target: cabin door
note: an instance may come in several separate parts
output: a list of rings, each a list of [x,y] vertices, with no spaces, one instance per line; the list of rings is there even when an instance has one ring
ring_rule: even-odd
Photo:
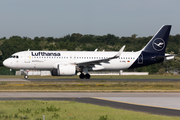
[[[143,54],[141,53],[138,59],[138,64],[143,64]]]
[[[30,52],[28,51],[27,50],[24,54],[24,63],[30,63]]]

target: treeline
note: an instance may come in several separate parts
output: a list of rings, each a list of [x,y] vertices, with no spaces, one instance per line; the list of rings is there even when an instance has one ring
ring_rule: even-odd
[[[112,34],[108,34],[103,36],[89,35],[83,35],[78,33],[74,33],[70,35],[67,35],[61,38],[45,37],[36,37],[33,39],[27,37],[13,36],[8,39],[4,37],[0,39],[0,67],[3,67],[2,61],[7,58],[13,53],[21,51],[25,51],[29,49],[32,50],[53,50],[84,51],[94,51],[97,47],[99,51],[105,50],[108,51],[117,51],[124,45],[126,45],[125,51],[137,51],[143,48],[148,42],[152,37],[153,36],[145,37],[139,37],[138,38],[136,34],[134,34],[130,37],[118,37]],[[169,37],[168,45],[167,46],[166,53],[171,53],[176,54],[176,60],[164,62],[165,63],[153,65],[136,69],[136,71],[147,71],[151,73],[162,73],[168,69],[166,68],[180,68],[179,62],[180,62],[179,56],[180,46],[180,36],[178,33],[177,35]]]

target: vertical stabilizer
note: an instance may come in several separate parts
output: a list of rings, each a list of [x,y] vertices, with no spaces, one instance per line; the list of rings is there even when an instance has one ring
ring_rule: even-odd
[[[142,50],[142,51],[154,53],[158,53],[162,54],[163,53],[164,55],[166,47],[170,32],[171,28],[171,25],[165,25],[161,27],[159,31],[158,31],[148,43]]]

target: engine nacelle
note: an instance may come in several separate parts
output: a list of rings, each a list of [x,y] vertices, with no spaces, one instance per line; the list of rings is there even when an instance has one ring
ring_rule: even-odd
[[[69,76],[77,74],[76,73],[76,66],[75,65],[65,64],[58,64],[57,67],[57,69],[53,69],[51,72],[52,76]]]

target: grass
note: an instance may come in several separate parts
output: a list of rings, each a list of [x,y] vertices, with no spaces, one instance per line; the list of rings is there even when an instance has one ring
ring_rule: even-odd
[[[43,120],[43,115],[45,115],[45,119],[48,120],[99,120],[147,120],[180,120],[180,117],[173,117],[158,115],[153,115],[153,114],[137,112],[125,110],[110,108],[112,107],[103,107],[95,105],[82,103],[78,103],[73,101],[48,101],[32,100],[29,100],[25,101],[0,101],[0,107],[1,105],[0,112],[0,119],[3,120],[22,120],[26,119],[33,120]]]
[[[96,77],[103,80],[98,81],[94,81],[88,80],[80,81],[77,76],[72,76],[54,77],[50,76],[46,77],[36,76],[30,76],[32,80],[33,79],[49,79],[49,81],[37,81],[35,82],[30,80],[28,81],[19,81],[9,82],[4,78],[11,78],[9,77],[19,78],[23,78],[23,76],[0,76],[0,78],[4,79],[5,80],[0,82],[0,91],[102,91],[109,92],[120,91],[124,92],[133,91],[137,92],[138,91],[142,92],[145,91],[152,91],[156,92],[160,91],[171,92],[177,91],[175,92],[180,92],[180,81],[172,81],[174,82],[168,81],[122,81],[104,80],[103,81],[104,77],[109,78],[114,78],[125,79],[125,77],[129,79],[133,78],[136,79],[179,79],[180,76],[176,75],[151,75],[147,76],[93,76],[91,77]],[[51,81],[51,78],[55,79],[66,78],[66,79],[70,78],[74,78],[76,80],[72,81],[57,81],[55,82]]]
[[[131,81],[118,81],[120,82],[114,81],[62,81],[58,82],[44,81],[34,82],[24,81],[22,82],[18,81],[12,82],[8,82],[2,81],[4,82],[0,82],[0,91],[104,91],[108,92],[115,91],[136,91],[140,90],[141,92],[144,91],[153,91],[151,90],[158,91],[167,91],[165,92],[172,91],[180,91],[180,81],[173,82],[167,81],[155,81],[153,82],[149,81],[145,82]]]

